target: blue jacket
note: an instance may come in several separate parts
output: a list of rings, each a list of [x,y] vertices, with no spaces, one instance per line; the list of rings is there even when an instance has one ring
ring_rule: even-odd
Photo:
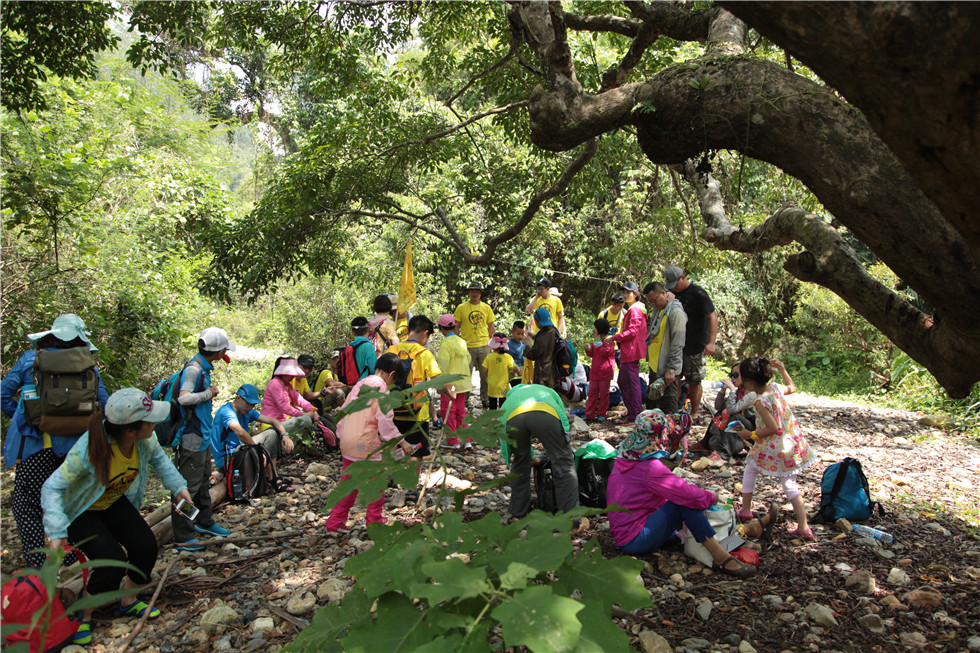
[[[43,449],[43,435],[39,430],[27,423],[26,416],[19,394],[22,387],[33,383],[33,368],[36,356],[36,350],[29,350],[23,354],[0,384],[0,410],[11,419],[4,443],[4,463],[6,469]],[[64,457],[83,433],[72,435],[50,435],[52,451],[59,457]],[[96,369],[99,382],[98,398],[103,410],[108,399],[108,394],[101,377]]]
[[[367,338],[363,336],[356,336],[350,345],[355,348],[355,363],[360,375],[358,380],[362,380],[374,373],[377,361],[377,353],[375,348]],[[357,346],[361,342],[366,342],[369,346]]]
[[[68,526],[100,498],[105,491],[105,487],[98,481],[88,455],[88,443],[89,435],[86,431],[70,450],[64,463],[47,479],[41,490],[41,502],[44,512],[43,522],[46,534],[51,539],[67,537]],[[137,441],[136,446],[139,453],[139,475],[124,494],[138,510],[145,496],[148,468],[151,464],[163,483],[172,494],[177,494],[188,486],[159,443],[154,434],[147,439]]]

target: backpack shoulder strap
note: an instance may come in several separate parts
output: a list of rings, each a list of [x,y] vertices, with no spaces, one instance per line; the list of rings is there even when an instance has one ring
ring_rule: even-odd
[[[818,515],[827,520],[825,513],[829,511],[838,497],[844,482],[847,473],[854,459],[848,457],[843,460],[838,468],[830,494],[825,503],[822,499]]]

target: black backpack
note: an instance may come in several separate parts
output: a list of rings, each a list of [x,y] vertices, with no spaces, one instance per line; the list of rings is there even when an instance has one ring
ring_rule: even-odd
[[[821,484],[821,502],[815,517],[815,521],[835,522],[837,519],[844,518],[850,521],[864,521],[871,517],[876,506],[881,515],[886,514],[880,503],[872,500],[869,485],[860,462],[852,458],[846,458],[842,461],[828,466],[823,473]]]
[[[553,363],[555,367],[556,373],[559,379],[570,376],[574,374],[577,361],[577,354],[570,342],[566,339],[558,336],[553,357]]]
[[[554,514],[558,512],[558,507],[554,484],[552,463],[546,454],[542,454],[538,465],[533,468],[535,493],[536,493],[536,508]]]
[[[609,477],[612,471],[616,458],[603,459],[595,458],[582,458],[579,463],[577,473],[579,485],[579,501],[580,505],[597,508],[605,508],[607,504],[606,492]]]
[[[265,470],[266,466],[271,460],[271,456],[262,444],[240,444],[226,459],[225,479],[228,499],[233,502],[245,502],[265,495],[270,491],[272,479],[267,478]],[[241,477],[242,490],[239,494],[235,492],[233,479],[236,469]]]

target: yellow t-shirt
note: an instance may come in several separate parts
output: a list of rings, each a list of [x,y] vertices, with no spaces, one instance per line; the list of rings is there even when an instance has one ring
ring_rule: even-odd
[[[611,307],[603,310],[597,315],[597,319],[600,318],[606,319],[610,325],[610,335],[617,334],[622,325],[623,318],[626,312],[626,308],[621,309],[618,313],[614,313]]]
[[[551,318],[553,325],[559,329],[558,316],[563,313],[563,305],[561,299],[553,296],[545,298],[538,296],[535,301],[532,307],[532,315],[539,308],[543,307],[547,309]],[[532,333],[536,334],[539,329],[537,322],[532,319]]]
[[[410,384],[414,385],[436,377],[442,373],[432,352],[417,342],[407,341],[391,347],[388,351],[392,353],[409,355],[416,354],[412,364]],[[426,392],[415,393],[418,405],[416,409],[416,421],[429,421],[429,400]],[[401,411],[395,410],[394,418],[404,421],[412,419]]]
[[[299,395],[305,399],[304,393],[312,391],[309,385],[306,377],[295,377],[291,383],[293,388],[297,391]]]
[[[334,380],[334,376],[332,371],[329,367],[322,370],[315,381],[313,392],[319,393],[328,383],[330,381]],[[294,388],[296,387],[294,382]]]
[[[512,411],[508,417],[508,421],[516,416],[527,413],[537,411],[544,412],[560,420],[560,418],[554,407],[547,403],[530,400],[520,405]]]
[[[497,352],[493,352],[487,356],[483,363],[483,367],[487,368],[487,378],[488,396],[496,398],[504,398],[509,388],[509,370],[517,365],[511,355]]]
[[[109,483],[101,497],[87,509],[92,510],[106,510],[126,492],[132,483],[139,476],[139,451],[135,445],[131,458],[125,458],[119,450],[117,443],[111,443],[111,456],[109,474]]]
[[[488,328],[489,323],[494,322],[494,313],[487,303],[481,302],[475,305],[467,301],[459,304],[454,313],[454,318],[460,325],[460,335],[466,342],[468,348],[482,347],[487,345],[491,335]]]

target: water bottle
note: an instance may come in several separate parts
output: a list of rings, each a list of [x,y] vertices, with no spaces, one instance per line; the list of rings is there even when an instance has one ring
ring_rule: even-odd
[[[30,400],[38,399],[39,395],[35,384],[28,384],[28,385],[24,385],[21,389],[22,396],[25,401]]]
[[[241,499],[243,495],[243,484],[241,475],[238,469],[235,469],[232,476],[232,488],[233,500]]]
[[[894,538],[891,534],[862,524],[852,524],[852,530],[862,536],[877,539],[887,544],[892,542]]]

